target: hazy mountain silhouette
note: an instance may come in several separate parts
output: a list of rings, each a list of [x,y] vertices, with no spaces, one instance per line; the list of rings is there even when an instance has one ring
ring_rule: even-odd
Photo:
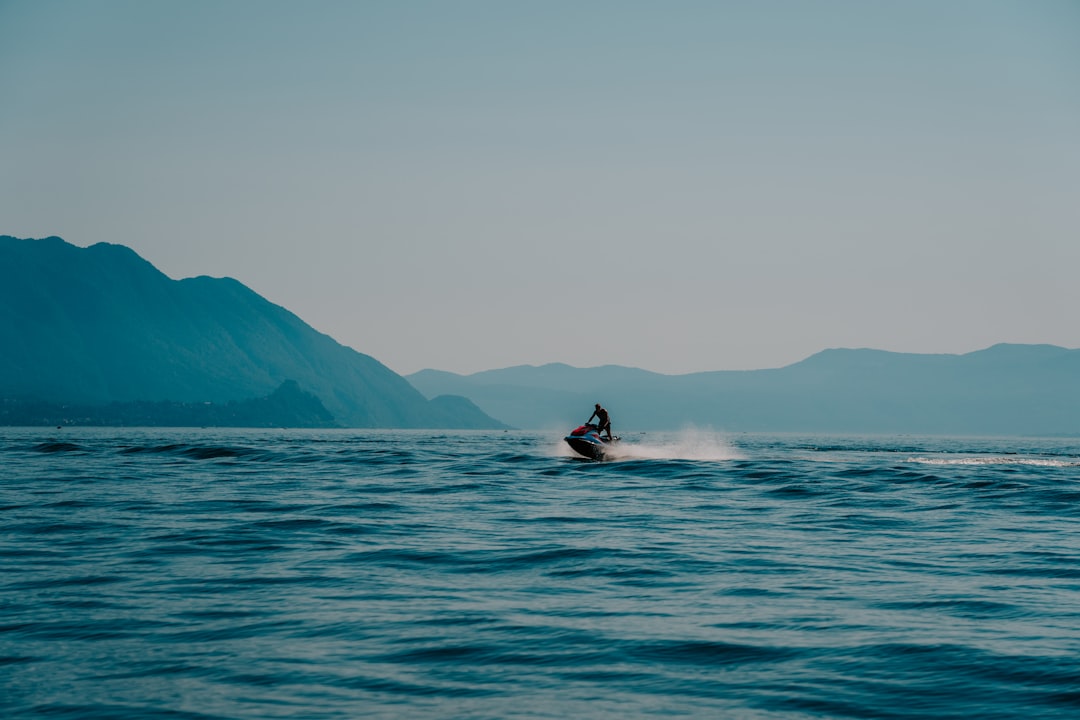
[[[969,434],[994,435],[1080,434],[1080,351],[1046,345],[1000,345],[964,355],[906,354],[864,349],[831,349],[784,368],[752,371],[722,371],[670,376],[625,367],[575,368],[565,365],[521,366],[463,376],[429,369],[407,377],[424,394],[451,393],[468,397],[489,415],[520,428],[565,428],[585,420],[595,402],[602,402],[612,413],[615,430],[675,430],[689,425],[734,431]]]
[[[341,345],[235,280],[200,277],[173,281],[127,247],[103,243],[81,249],[55,237],[28,241],[0,235],[0,398],[90,406],[151,401],[182,403],[229,403],[270,397],[287,381],[294,381],[297,388],[276,398],[299,402],[305,393],[311,393],[342,427],[483,428],[503,427],[463,398],[429,401],[399,376],[373,358]],[[306,407],[304,417],[318,418],[317,408]]]

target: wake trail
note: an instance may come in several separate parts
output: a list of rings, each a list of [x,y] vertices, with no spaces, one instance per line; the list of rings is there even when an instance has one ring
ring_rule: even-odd
[[[661,433],[656,439],[638,440],[633,437],[626,438],[609,450],[607,459],[615,461],[636,460],[662,460],[727,461],[744,459],[745,455],[728,441],[721,433],[694,428],[688,428],[678,433]],[[569,448],[565,442],[560,442],[555,451],[556,455],[562,457],[580,457]]]

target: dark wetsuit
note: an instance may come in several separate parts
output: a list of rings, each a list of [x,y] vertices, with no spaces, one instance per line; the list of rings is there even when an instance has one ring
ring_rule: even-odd
[[[611,438],[611,427],[608,413],[605,408],[600,407],[590,416],[589,421],[591,421],[593,417],[596,417],[598,421],[598,432],[602,433],[606,430],[608,437]]]

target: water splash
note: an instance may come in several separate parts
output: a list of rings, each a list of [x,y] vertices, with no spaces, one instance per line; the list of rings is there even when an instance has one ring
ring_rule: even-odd
[[[730,443],[723,434],[710,430],[688,427],[679,433],[633,433],[622,436],[622,441],[608,450],[606,459],[613,461],[638,460],[642,459],[657,460],[727,461],[745,459],[745,455]],[[560,438],[548,447],[545,454],[551,457],[582,459],[580,455],[574,451]]]
[[[678,433],[646,438],[640,441],[633,438],[627,438],[617,446],[612,458],[618,460],[641,459],[712,461],[724,461],[744,459],[744,455],[728,441],[723,434],[710,430],[689,427]]]

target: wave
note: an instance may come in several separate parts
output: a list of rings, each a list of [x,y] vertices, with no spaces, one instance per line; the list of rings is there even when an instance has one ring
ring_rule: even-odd
[[[161,445],[131,446],[122,448],[118,452],[122,455],[153,455],[174,456],[194,460],[225,460],[234,459],[275,460],[279,458],[277,454],[261,449],[248,447],[220,445],[196,445],[184,443],[171,443]]]
[[[34,451],[42,453],[56,453],[79,452],[85,451],[85,448],[77,444],[66,442],[51,441],[40,443],[32,448]]]

